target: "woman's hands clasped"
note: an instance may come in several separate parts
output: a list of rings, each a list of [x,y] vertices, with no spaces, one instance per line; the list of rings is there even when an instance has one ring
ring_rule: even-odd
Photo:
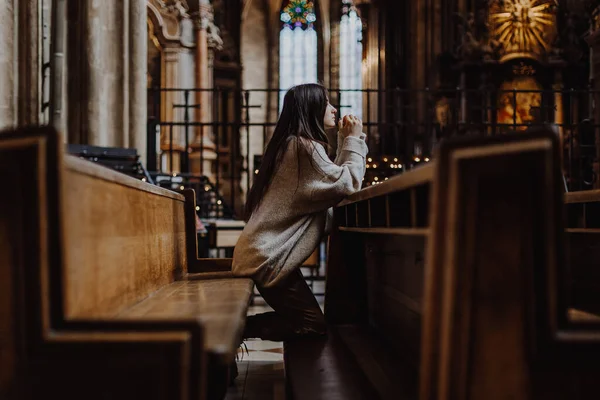
[[[347,115],[340,119],[338,124],[340,133],[345,137],[352,136],[359,137],[363,134],[362,129],[363,127],[361,119],[353,115]]]

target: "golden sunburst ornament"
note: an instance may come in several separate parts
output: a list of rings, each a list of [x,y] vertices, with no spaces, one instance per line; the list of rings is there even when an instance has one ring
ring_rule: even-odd
[[[509,58],[528,57],[536,59],[543,58],[551,49],[556,33],[556,0],[495,0],[490,4],[489,19],[493,39],[497,41],[503,50],[501,62]]]

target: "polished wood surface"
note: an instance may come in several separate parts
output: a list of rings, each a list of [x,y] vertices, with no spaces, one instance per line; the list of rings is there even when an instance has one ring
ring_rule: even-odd
[[[193,321],[200,319],[205,328],[205,350],[221,358],[222,362],[226,365],[234,359],[238,345],[241,341],[242,330],[244,325],[239,322],[245,320],[248,304],[253,288],[253,282],[247,279],[236,279],[227,279],[184,280],[176,282],[161,289],[145,300],[136,304],[120,313],[116,318],[130,320],[156,320],[171,319],[185,321]]]
[[[593,360],[600,356],[600,322],[594,314],[570,307],[563,220],[563,193],[557,138],[553,133],[541,131],[490,138],[456,140],[442,143],[435,163],[358,193],[335,208],[328,264],[325,316],[335,339],[326,340],[321,351],[301,353],[294,342],[285,343],[287,375],[296,400],[313,398],[309,389],[301,389],[309,380],[332,387],[331,399],[336,397],[345,383],[352,387],[356,373],[366,379],[375,395],[369,398],[438,400],[461,399],[596,399],[600,368]],[[326,378],[311,368],[327,364],[332,370]]]
[[[65,399],[190,399],[221,398],[226,388],[228,368],[239,342],[252,289],[250,279],[231,279],[230,260],[208,261],[207,268],[201,265],[203,261],[193,258],[201,270],[214,271],[214,264],[221,266],[217,272],[188,274],[189,250],[197,254],[197,249],[188,249],[186,210],[188,205],[185,196],[138,181],[92,163],[64,156],[62,138],[52,128],[27,128],[0,133],[0,178],[9,189],[0,196],[0,360],[0,398],[13,400],[59,397]]]
[[[63,188],[65,251],[64,291],[65,313],[67,318],[111,316],[148,296],[160,288],[185,274],[187,264],[185,242],[186,237],[184,213],[185,198],[180,195],[118,173],[87,161],[68,156],[62,182]]]

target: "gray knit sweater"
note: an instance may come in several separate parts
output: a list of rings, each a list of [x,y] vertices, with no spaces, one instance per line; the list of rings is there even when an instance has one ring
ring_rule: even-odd
[[[347,196],[359,190],[365,173],[365,158],[368,151],[364,134],[360,137],[343,137],[338,133],[338,149],[335,161],[331,161],[322,145],[316,143],[310,144],[303,139],[290,138],[281,163],[259,206],[254,212],[245,227],[234,250],[232,271],[237,276],[252,277],[257,284],[266,287],[275,286],[296,269],[309,257],[318,245],[325,232],[326,221],[331,214],[331,208],[341,201]]]

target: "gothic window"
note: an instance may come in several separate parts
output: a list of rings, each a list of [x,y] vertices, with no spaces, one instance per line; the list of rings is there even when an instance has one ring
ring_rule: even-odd
[[[360,91],[362,88],[362,55],[363,51],[362,40],[362,22],[354,5],[352,0],[342,0],[342,15],[340,25],[340,54],[339,66],[341,95],[340,104],[341,114],[353,114],[362,118],[362,94]]]
[[[314,25],[316,18],[313,2],[305,0],[290,0],[279,15],[283,24],[280,34],[280,66],[279,70],[280,82],[280,88],[283,92],[280,98],[280,110],[283,105],[283,94],[292,86],[304,83],[317,83],[317,34]]]

